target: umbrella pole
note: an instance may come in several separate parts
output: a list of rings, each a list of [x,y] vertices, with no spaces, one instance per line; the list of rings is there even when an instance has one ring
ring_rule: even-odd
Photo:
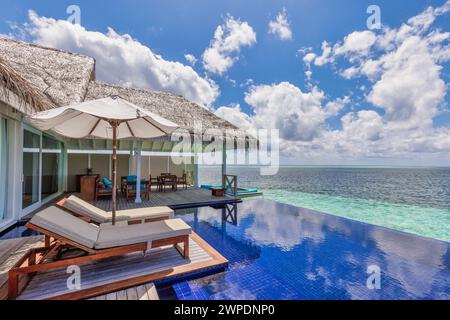
[[[115,225],[116,219],[117,197],[117,124],[115,123],[111,123],[113,132],[112,149],[113,147],[112,162],[112,176],[113,184],[112,205],[112,225]]]

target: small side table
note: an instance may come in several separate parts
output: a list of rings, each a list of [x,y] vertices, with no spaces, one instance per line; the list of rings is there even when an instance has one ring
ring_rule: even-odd
[[[212,196],[219,197],[223,197],[225,194],[225,189],[223,188],[211,188],[212,194]]]

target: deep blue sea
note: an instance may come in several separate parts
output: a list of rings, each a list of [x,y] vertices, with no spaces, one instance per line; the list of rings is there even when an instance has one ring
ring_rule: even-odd
[[[301,207],[309,208],[352,219],[443,240],[450,241],[450,168],[432,168],[416,167],[406,168],[384,167],[281,167],[277,175],[271,176],[262,176],[258,167],[234,167],[230,166],[227,173],[238,175],[238,185],[244,187],[258,188],[264,192],[264,198]],[[221,167],[200,167],[200,183],[220,184]]]

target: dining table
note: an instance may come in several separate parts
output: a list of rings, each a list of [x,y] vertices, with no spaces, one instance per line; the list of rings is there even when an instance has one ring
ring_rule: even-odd
[[[157,177],[158,181],[159,190],[162,191],[166,191],[166,186],[171,186],[173,191],[176,191],[177,189],[177,176],[173,175],[162,175]]]

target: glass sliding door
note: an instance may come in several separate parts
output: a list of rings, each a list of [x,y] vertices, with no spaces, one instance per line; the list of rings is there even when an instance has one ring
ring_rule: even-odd
[[[24,210],[36,204],[40,203],[40,183],[41,161],[41,136],[38,134],[24,129],[23,142],[23,177],[22,200],[22,206]]]
[[[7,188],[8,178],[7,180],[8,172],[8,147],[7,124],[7,120],[0,117],[0,225],[5,222],[6,222],[9,217],[7,210]]]
[[[43,200],[53,195],[62,189],[62,166],[63,144],[60,142],[48,136],[43,135],[42,140],[42,176],[41,199]]]
[[[25,215],[38,208],[45,202],[51,200],[58,192],[62,191],[63,187],[64,162],[63,155],[63,143],[26,125],[23,132],[23,177],[22,200],[22,215]]]

